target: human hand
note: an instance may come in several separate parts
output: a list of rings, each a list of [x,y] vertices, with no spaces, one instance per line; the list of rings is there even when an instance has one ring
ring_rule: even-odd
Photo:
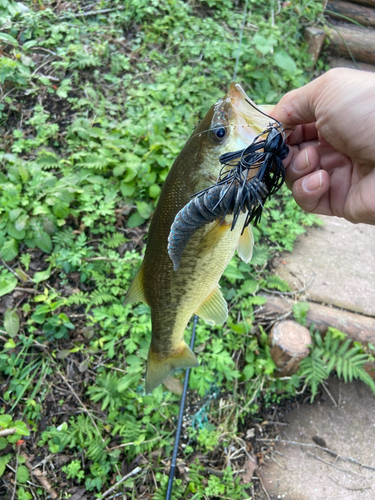
[[[286,167],[286,183],[291,190],[296,202],[306,211],[315,213],[342,217],[354,223],[363,222],[375,225],[375,74],[361,71],[338,68],[329,71],[309,84],[286,94],[270,113],[286,127],[296,127],[287,140],[290,147],[290,152],[284,163]]]

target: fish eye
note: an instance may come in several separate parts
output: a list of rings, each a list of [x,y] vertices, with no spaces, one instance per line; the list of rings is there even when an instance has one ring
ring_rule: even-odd
[[[227,134],[227,129],[224,125],[220,123],[213,127],[210,132],[210,138],[214,141],[212,142],[221,143],[226,138]]]

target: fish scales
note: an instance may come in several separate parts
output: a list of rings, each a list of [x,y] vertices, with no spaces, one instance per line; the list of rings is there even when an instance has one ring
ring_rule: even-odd
[[[236,250],[245,261],[249,261],[252,253],[252,237],[250,228],[241,236],[246,214],[240,214],[237,225],[231,230],[233,216],[227,215],[223,222],[221,217],[196,230],[192,235],[182,254],[178,271],[174,270],[172,261],[168,254],[168,236],[176,215],[191,199],[192,195],[210,186],[218,179],[222,165],[218,159],[224,153],[245,148],[266,128],[268,120],[245,102],[248,98],[240,85],[232,83],[228,93],[213,106],[189,139],[175,161],[164,184],[150,227],[144,261],[125,298],[125,304],[137,300],[144,300],[151,307],[152,335],[146,370],[146,392],[152,391],[176,369],[197,366],[198,362],[194,354],[183,340],[184,331],[192,315],[196,313],[210,324],[224,323],[228,313],[226,303],[220,291],[218,283],[221,276]],[[184,223],[194,228],[194,220],[187,218]]]

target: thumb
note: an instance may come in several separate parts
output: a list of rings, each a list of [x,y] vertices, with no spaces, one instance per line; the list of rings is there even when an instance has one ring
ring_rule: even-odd
[[[313,81],[306,85],[298,89],[296,89],[284,95],[277,105],[273,109],[271,115],[285,126],[293,127],[297,125],[311,123],[317,121],[316,114],[316,108],[315,97],[317,93],[317,88],[322,86],[318,80]]]

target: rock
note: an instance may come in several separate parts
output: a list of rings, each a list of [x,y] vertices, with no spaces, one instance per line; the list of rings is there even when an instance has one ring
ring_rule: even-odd
[[[306,234],[301,236],[296,243],[292,253],[283,253],[280,258],[276,259],[276,274],[287,281],[293,290],[298,290],[309,284],[306,291],[309,299],[318,302],[327,303],[341,308],[371,316],[375,316],[375,260],[374,256],[375,234],[375,226],[360,224],[356,225],[336,217],[319,216],[325,222],[324,226],[311,228]]]
[[[267,461],[258,472],[271,499],[302,500],[328,499],[333,500],[370,500],[374,499],[375,479],[375,470],[362,468],[357,464],[334,456],[314,445],[320,444],[342,456],[350,457],[362,463],[375,468],[375,428],[373,416],[375,412],[375,397],[366,385],[359,381],[346,384],[333,377],[329,380],[328,389],[337,403],[336,407],[328,396],[322,397],[320,401],[312,404],[305,403],[285,416],[289,426],[280,428],[279,438],[288,441],[296,441],[313,445],[308,447],[284,443],[276,444],[276,449],[281,454],[274,454],[275,461]],[[260,441],[259,446],[265,445]]]

